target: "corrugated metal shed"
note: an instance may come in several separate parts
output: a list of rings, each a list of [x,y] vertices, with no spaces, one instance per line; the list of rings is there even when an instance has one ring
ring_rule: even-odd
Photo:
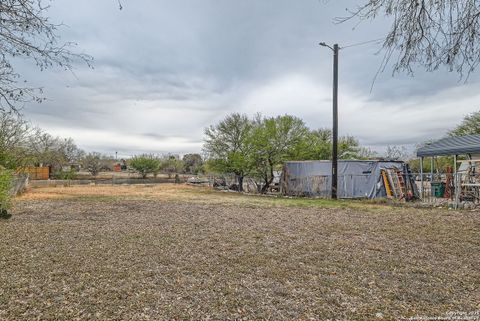
[[[471,154],[480,154],[480,135],[468,135],[466,136],[452,137],[444,138],[429,144],[417,150],[417,157],[438,156],[454,155]]]
[[[337,193],[339,198],[374,198],[385,197],[386,194],[381,175],[381,169],[394,169],[403,170],[403,162],[397,161],[348,160],[338,160],[338,189]],[[280,184],[282,192],[286,195],[294,196],[323,197],[329,197],[331,194],[331,183],[332,165],[331,161],[315,160],[317,161],[289,161],[284,164],[283,172]]]

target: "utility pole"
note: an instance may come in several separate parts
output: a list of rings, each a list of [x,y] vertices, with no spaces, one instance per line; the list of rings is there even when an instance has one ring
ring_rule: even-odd
[[[338,175],[338,67],[339,49],[340,49],[338,44],[334,44],[333,48],[325,43],[324,41],[319,44],[332,50],[334,59],[333,64],[333,117],[332,140],[332,176],[331,199],[337,199]]]
[[[337,199],[338,173],[338,68],[339,48],[338,44],[334,44],[333,49],[334,54],[333,77],[333,114],[332,147],[332,196],[331,194],[332,199]]]

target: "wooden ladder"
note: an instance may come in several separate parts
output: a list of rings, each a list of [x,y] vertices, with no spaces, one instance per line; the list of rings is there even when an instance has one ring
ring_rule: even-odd
[[[388,180],[391,186],[392,193],[395,198],[400,200],[405,199],[405,195],[406,191],[405,181],[403,177],[403,173],[399,170],[395,168],[393,169],[386,169],[387,177],[388,175]]]
[[[396,170],[397,182],[398,180],[399,195],[401,195],[400,199],[405,199],[406,197],[406,184],[404,179],[403,172],[400,170]]]
[[[382,169],[381,171],[381,175],[383,179],[384,184],[386,193],[387,194],[387,198],[391,199],[394,197],[390,182],[389,181],[388,175],[386,171]]]

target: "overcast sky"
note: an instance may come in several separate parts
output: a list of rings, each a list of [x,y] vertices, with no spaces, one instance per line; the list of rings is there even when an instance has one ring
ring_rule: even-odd
[[[266,116],[288,114],[300,117],[312,128],[331,127],[332,52],[318,45],[319,41],[345,46],[382,37],[387,32],[388,22],[381,20],[356,26],[352,23],[339,25],[333,23],[333,18],[345,15],[345,8],[355,6],[355,1],[301,0],[221,0],[122,0],[123,10],[119,10],[117,0],[56,0],[51,3],[49,14],[53,22],[62,22],[67,25],[58,29],[63,41],[78,42],[77,50],[91,55],[95,58],[93,70],[78,64],[74,75],[60,70],[42,72],[27,64],[19,66],[22,73],[33,84],[43,87],[48,100],[41,104],[28,104],[23,111],[26,117],[52,134],[74,138],[79,146],[86,149],[127,156],[143,152],[160,153],[201,152],[204,128],[235,111],[252,115],[259,112]],[[340,134],[355,135],[362,144],[380,152],[388,145],[404,145],[411,150],[416,143],[441,137],[467,114],[479,109],[479,77],[475,73],[467,83],[458,81],[458,75],[444,71],[426,73],[418,68],[414,77],[399,75],[393,77],[388,69],[378,77],[372,92],[371,85],[382,59],[379,44],[371,44],[346,48],[340,52]]]

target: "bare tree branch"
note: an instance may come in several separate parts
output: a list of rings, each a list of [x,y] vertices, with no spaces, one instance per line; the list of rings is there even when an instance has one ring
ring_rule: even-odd
[[[337,18],[336,22],[341,23],[351,20],[372,20],[380,16],[384,16],[392,20],[391,27],[384,41],[385,58],[380,69],[389,63],[393,61],[393,73],[402,72],[413,73],[413,66],[418,65],[422,66],[428,71],[433,71],[444,65],[451,71],[456,72],[466,80],[480,62],[480,2],[475,0],[368,0],[353,10],[348,10],[348,16],[341,18]]]
[[[81,61],[91,67],[92,57],[88,55],[76,53],[71,50],[77,44],[71,43],[59,43],[59,38],[57,32],[58,25],[52,24],[45,15],[49,6],[43,6],[42,0],[2,0],[0,4],[0,111],[18,111],[25,102],[32,101],[40,102],[44,101],[41,88],[33,88],[26,86],[26,82],[20,82],[20,76],[13,67],[12,60],[21,58],[33,61],[41,71],[53,67],[58,67],[72,71],[74,62]]]

